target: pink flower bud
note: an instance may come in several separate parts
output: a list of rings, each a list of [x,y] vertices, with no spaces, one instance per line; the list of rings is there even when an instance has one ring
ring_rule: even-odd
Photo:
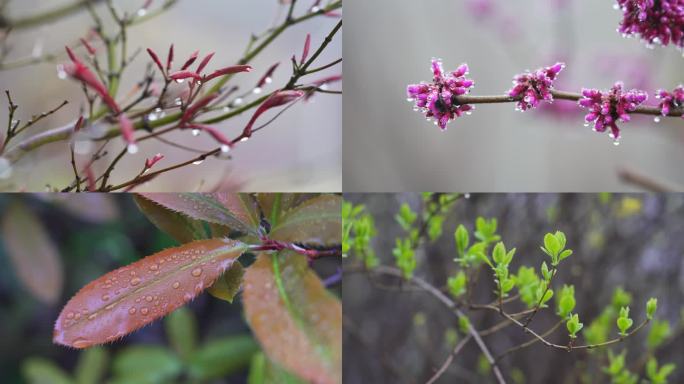
[[[198,57],[199,51],[195,51],[183,65],[181,68],[181,72],[185,70],[196,61],[197,57]]]
[[[284,91],[279,91],[274,93],[259,106],[243,131],[242,137],[250,137],[252,130],[254,124],[259,117],[260,116],[267,111],[272,108],[278,107],[293,101],[303,96],[305,92],[296,90],[288,90]]]
[[[164,69],[162,64],[159,58],[155,52],[150,48],[147,48],[147,51],[150,56],[153,60],[159,69],[162,74],[164,74]]]
[[[235,65],[237,66],[232,66],[220,69],[215,71],[209,75],[205,76],[204,81],[208,81],[220,76],[236,73],[243,72],[248,72],[252,71],[252,67],[248,65]]]
[[[146,159],[145,166],[145,170],[150,169],[158,162],[164,158],[164,157],[165,156],[160,153],[159,153],[154,156],[154,157],[150,159]]]
[[[304,64],[308,56],[310,48],[311,39],[311,35],[309,34],[307,34],[300,63],[303,64]]]

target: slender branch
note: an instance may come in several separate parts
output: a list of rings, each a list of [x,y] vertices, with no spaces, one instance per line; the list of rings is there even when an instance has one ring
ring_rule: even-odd
[[[457,96],[456,99],[458,104],[485,104],[508,103],[513,103],[522,100],[523,95],[513,97],[506,95],[489,95],[485,96],[465,95]],[[551,90],[554,100],[578,101],[582,98],[582,94],[570,92],[565,91]],[[633,111],[629,111],[632,113],[658,116],[662,116],[660,108],[653,106],[648,106],[640,105]],[[672,108],[667,115],[669,117],[681,117],[684,113],[684,108],[680,107],[681,108]]]
[[[467,343],[472,339],[472,335],[469,334],[459,342],[452,351],[444,362],[440,367],[426,383],[427,384],[432,384],[436,382],[446,371],[451,364],[454,358]]]
[[[426,281],[418,277],[414,276],[408,280],[418,286],[441,302],[458,317],[467,317],[456,305],[456,303],[438,289]],[[489,349],[480,336],[477,330],[470,324],[468,331],[475,341],[485,357],[492,367],[492,370],[497,380],[501,384],[505,384],[506,382],[500,370]],[[394,276],[403,279],[403,273],[397,268],[386,266],[378,266],[369,271],[372,273],[376,273]]]
[[[532,313],[525,321],[524,328],[527,328],[528,326],[536,315],[543,304],[544,298],[551,287],[551,284],[557,272],[557,268],[558,267],[554,266],[551,271],[551,275],[546,285],[546,287]]]
[[[54,9],[33,15],[21,18],[4,20],[4,25],[0,25],[0,27],[8,27],[16,30],[30,28],[57,20],[71,15],[81,10],[86,4],[93,4],[103,1],[101,0],[77,0]]]
[[[510,348],[502,353],[496,357],[496,361],[499,361],[511,353],[528,347],[540,341],[541,340],[537,338],[533,338],[527,342]],[[563,324],[563,320],[560,320],[553,326],[548,330],[541,335],[544,338],[546,338],[554,332],[559,326]]]
[[[649,192],[666,193],[680,191],[684,189],[684,188],[678,187],[664,183],[646,175],[638,173],[628,169],[624,168],[618,170],[618,177],[624,182],[641,188]]]

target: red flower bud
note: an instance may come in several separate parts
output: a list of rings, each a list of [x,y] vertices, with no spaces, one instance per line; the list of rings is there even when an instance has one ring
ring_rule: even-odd
[[[168,73],[169,70],[170,71],[172,64],[174,56],[174,45],[172,44],[171,43],[167,57],[166,69]]]
[[[205,57],[199,65],[196,71],[197,74],[200,74],[215,54],[216,53],[212,52]]]
[[[206,96],[201,99],[197,101],[186,109],[181,119],[180,125],[182,126],[186,123],[189,122],[198,111],[206,106],[220,94],[215,93]]]
[[[241,72],[248,72],[252,71],[252,67],[248,65],[235,65],[237,66],[232,66],[220,69],[215,71],[209,75],[205,76],[204,81],[208,81],[217,77],[225,75],[230,74]]]
[[[189,71],[183,70],[169,75],[169,79],[170,78],[174,80],[182,80],[188,78],[192,78],[196,80],[201,80],[202,78],[201,76],[196,73]]]
[[[160,153],[159,153],[154,156],[154,157],[150,159],[146,159],[145,166],[145,168],[146,170],[151,168],[158,162],[164,158],[164,157],[165,156]]]
[[[184,64],[181,68],[181,72],[185,70],[196,61],[197,57],[198,57],[199,51],[195,51]]]
[[[303,64],[306,60],[308,56],[310,48],[311,39],[311,35],[309,34],[307,34],[304,47],[303,50],[302,57],[300,63]]]
[[[261,104],[257,109],[247,125],[244,129],[241,138],[250,137],[252,132],[252,128],[258,117],[270,109],[276,107],[281,106],[297,99],[304,95],[304,91],[294,90],[287,90],[285,91],[279,91],[274,93]]]
[[[271,79],[275,71],[279,65],[281,63],[277,62],[271,66],[259,81],[257,84],[257,87],[260,88],[264,86],[266,84],[270,82],[269,79]]]
[[[148,48],[147,47],[147,51],[163,75],[164,73],[164,71],[163,66],[159,58],[155,52],[152,49]]]

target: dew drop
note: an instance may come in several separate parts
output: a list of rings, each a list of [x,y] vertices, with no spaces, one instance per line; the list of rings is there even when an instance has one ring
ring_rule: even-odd
[[[252,92],[255,94],[261,94],[262,92],[262,88],[258,87],[254,88]]]
[[[90,314],[92,315],[88,316],[88,320],[94,320],[97,316],[97,314]]]
[[[655,116],[657,117],[654,117],[653,121],[656,123],[658,123],[662,120],[661,119],[659,116]]]
[[[192,129],[191,134],[192,132],[192,135],[196,137],[197,136],[199,136],[200,132],[200,130],[198,129]]]
[[[60,80],[65,80],[67,77],[67,73],[65,70],[64,66],[60,64],[60,65],[57,66],[57,75]]]
[[[180,283],[177,281],[173,283],[172,286],[174,289],[178,289],[180,287]]]
[[[244,137],[238,141],[243,143],[249,140],[249,138],[247,137]]]
[[[136,286],[140,284],[141,280],[140,278],[136,277],[134,277],[130,282],[131,286]]]
[[[107,306],[104,308],[107,310],[112,310],[115,306],[115,304],[111,304]]]
[[[192,163],[194,165],[200,165],[205,161],[203,160],[199,160]]]
[[[110,300],[110,296],[106,294],[102,296],[102,300],[105,301],[106,301]]]
[[[224,153],[228,153],[230,150],[230,146],[224,144],[224,145],[221,146],[220,151]]]
[[[311,13],[316,13],[320,11],[320,7],[316,6],[313,6],[310,10]]]
[[[202,269],[200,268],[196,268],[191,272],[192,276],[197,277],[199,277],[202,273]]]
[[[147,302],[151,302],[153,301],[153,297],[148,295],[148,296],[145,297],[145,299]]]
[[[128,312],[132,315],[136,313],[136,309],[135,307],[131,307]]]
[[[73,312],[69,312],[66,316],[67,319],[72,319],[74,318],[74,314]]]
[[[129,154],[136,154],[139,150],[138,146],[135,144],[130,144],[127,146],[127,150]]]
[[[273,81],[274,80],[270,77],[266,77],[264,80],[265,83],[267,84],[271,84]]]
[[[222,112],[226,113],[230,112],[231,108],[229,106],[225,106],[222,108]]]
[[[144,307],[140,309],[140,311],[142,315],[147,315],[149,312],[148,308]]]
[[[177,83],[181,84],[182,83],[186,80],[184,79],[177,79],[176,82]]]
[[[147,14],[147,10],[143,8],[142,8],[137,11],[137,15],[138,17],[142,17],[146,15]]]
[[[243,99],[241,98],[236,98],[233,103],[234,105],[238,106],[242,104],[243,103]]]
[[[159,268],[157,264],[154,264],[150,266],[149,269],[153,271],[159,270],[157,269]]]
[[[174,104],[177,106],[181,106],[182,105],[182,101],[181,98],[177,98],[174,100]]]

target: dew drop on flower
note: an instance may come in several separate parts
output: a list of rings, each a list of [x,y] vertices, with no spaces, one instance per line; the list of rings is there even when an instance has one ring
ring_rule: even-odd
[[[184,82],[186,80],[184,79],[179,79],[175,80],[177,84],[178,82],[179,84]]]
[[[9,160],[3,157],[0,157],[0,179],[7,179],[11,177],[13,171],[12,166]]]
[[[200,132],[200,130],[198,129],[192,129],[191,134],[196,137],[197,136],[199,136]]]
[[[138,146],[135,144],[129,144],[127,147],[127,152],[130,154],[136,154],[139,150]]]

